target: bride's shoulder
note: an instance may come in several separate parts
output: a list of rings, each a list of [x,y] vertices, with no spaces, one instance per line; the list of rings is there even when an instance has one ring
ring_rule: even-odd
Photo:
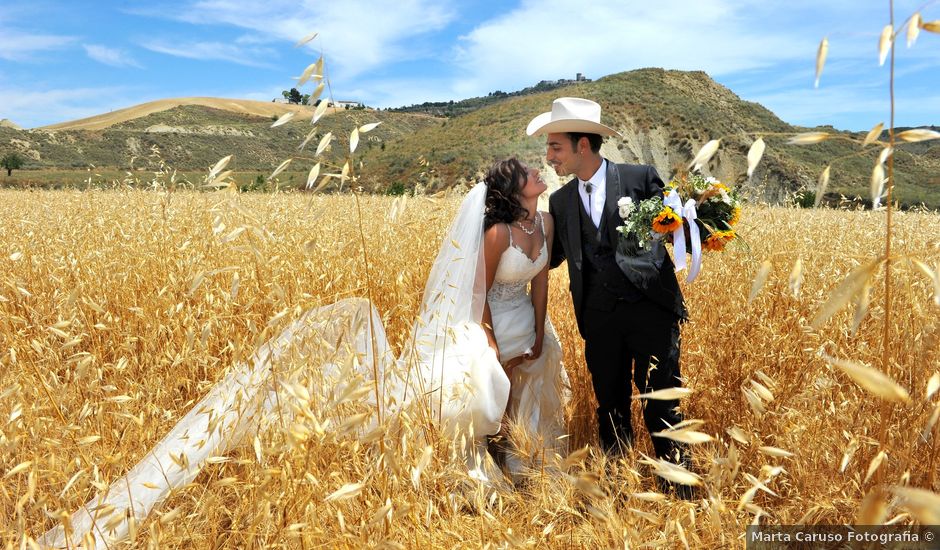
[[[496,223],[484,231],[484,244],[487,248],[500,249],[508,248],[509,244],[509,227],[504,223]]]
[[[539,211],[542,218],[545,229],[547,233],[551,233],[554,226],[554,219],[550,212],[546,211]]]

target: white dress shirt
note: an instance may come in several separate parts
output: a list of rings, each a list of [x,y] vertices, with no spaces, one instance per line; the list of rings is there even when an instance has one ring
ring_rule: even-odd
[[[598,169],[590,179],[586,182],[579,179],[579,192],[585,211],[589,213],[595,226],[599,228],[602,214],[606,197],[606,168],[607,162],[605,158]],[[592,187],[591,193],[587,193],[586,186],[589,182]]]

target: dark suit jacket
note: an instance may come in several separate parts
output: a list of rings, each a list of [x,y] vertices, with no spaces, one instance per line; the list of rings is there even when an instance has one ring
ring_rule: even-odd
[[[687,313],[674,270],[674,265],[663,244],[658,240],[652,250],[639,254],[625,252],[621,237],[616,228],[622,224],[617,205],[618,200],[623,197],[630,197],[636,202],[656,196],[662,196],[664,184],[653,167],[646,165],[614,164],[608,160],[606,175],[606,198],[600,226],[601,242],[616,248],[616,261],[625,277],[650,300],[674,313],[681,319],[687,319]],[[583,335],[583,313],[584,279],[582,273],[582,250],[580,224],[578,181],[575,177],[549,197],[549,209],[555,224],[551,263],[553,269],[567,259],[572,298],[579,328]]]

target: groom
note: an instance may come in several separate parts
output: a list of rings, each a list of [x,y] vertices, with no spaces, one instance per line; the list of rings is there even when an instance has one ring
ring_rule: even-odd
[[[551,111],[535,117],[526,128],[529,136],[547,135],[547,159],[559,176],[576,176],[550,196],[549,209],[555,224],[551,263],[553,269],[567,259],[571,291],[578,328],[585,342],[585,358],[599,406],[597,410],[600,441],[606,452],[620,452],[634,440],[630,411],[631,379],[642,393],[681,386],[679,363],[679,324],[688,317],[671,259],[661,243],[645,256],[623,255],[618,250],[620,218],[617,203],[624,196],[636,202],[655,196],[662,196],[664,184],[653,167],[645,165],[615,164],[600,156],[603,137],[620,134],[600,123],[601,107],[595,102],[578,98],[561,98],[554,100]],[[644,400],[644,421],[651,434],[681,422],[677,400]],[[672,462],[687,463],[685,447],[663,437],[651,437],[657,456]]]

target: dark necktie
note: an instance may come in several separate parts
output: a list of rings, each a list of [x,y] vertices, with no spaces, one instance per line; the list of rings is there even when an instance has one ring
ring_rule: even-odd
[[[585,183],[585,188],[587,195],[588,201],[588,210],[589,216],[593,224],[593,202],[591,194],[593,189],[593,184],[589,181]]]

